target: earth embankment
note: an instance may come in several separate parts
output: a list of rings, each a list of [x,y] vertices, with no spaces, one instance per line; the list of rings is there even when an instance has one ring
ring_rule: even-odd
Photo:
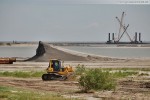
[[[81,55],[73,53],[58,49],[47,43],[44,43],[40,41],[38,47],[36,51],[36,55],[26,60],[27,61],[31,61],[42,62],[46,62],[50,60],[48,59],[60,59],[64,61],[107,61],[122,60],[117,58],[104,57],[89,55],[85,56],[84,54],[84,57],[81,53]]]
[[[46,43],[44,43],[40,41],[38,47],[36,51],[36,55],[28,59],[27,61],[38,61],[42,62],[40,61],[46,62],[50,60],[48,59],[60,59],[66,61],[85,61],[89,60],[85,57],[75,55],[62,51],[55,48],[54,48],[48,44]]]

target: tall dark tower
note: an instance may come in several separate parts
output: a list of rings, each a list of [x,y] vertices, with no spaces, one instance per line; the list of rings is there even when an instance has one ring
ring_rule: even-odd
[[[141,42],[141,33],[139,33],[139,42]]]
[[[114,33],[112,33],[112,40],[114,40]]]
[[[110,37],[110,33],[108,33],[108,39],[107,43],[109,44],[111,42]]]
[[[110,41],[110,32],[108,35],[108,41]]]
[[[137,32],[135,32],[135,44],[137,41]]]

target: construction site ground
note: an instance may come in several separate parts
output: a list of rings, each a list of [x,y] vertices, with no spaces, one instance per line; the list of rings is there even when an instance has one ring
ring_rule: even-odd
[[[60,81],[56,80],[50,81],[42,81],[41,77],[37,78],[26,78],[6,77],[0,77],[0,86],[10,86],[25,89],[30,89],[34,91],[46,92],[50,92],[62,95],[66,98],[76,98],[90,100],[121,100],[119,99],[128,100],[150,100],[150,70],[146,70],[148,71],[139,71],[139,75],[133,76],[131,76],[124,78],[117,79],[117,86],[116,90],[108,91],[92,91],[89,93],[82,93],[81,91],[77,80]],[[150,61],[148,60],[119,60],[121,61],[116,61],[90,62],[65,62],[65,65],[70,65],[74,67],[75,68],[78,64],[83,65],[86,67],[95,68],[122,68],[129,68],[127,69],[134,68],[141,68],[150,69]],[[30,70],[37,71],[44,71],[46,68],[48,64],[47,62],[43,63],[44,62],[17,62],[13,64],[1,64],[0,67],[0,71],[32,71]]]

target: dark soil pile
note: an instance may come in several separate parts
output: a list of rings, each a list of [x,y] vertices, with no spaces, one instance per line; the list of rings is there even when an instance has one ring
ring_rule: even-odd
[[[87,57],[77,55],[62,51],[55,48],[54,48],[47,43],[44,43],[40,41],[38,47],[36,51],[36,55],[26,60],[27,61],[33,61],[42,62],[46,62],[50,60],[48,59],[60,59],[64,61],[107,61],[122,60],[120,59],[115,58],[103,57],[99,57],[95,56],[87,55]]]
[[[60,59],[64,61],[86,61],[89,59],[86,57],[84,57],[71,54],[60,50],[54,48],[48,44],[46,43],[44,43],[40,41],[39,44],[39,45],[36,51],[36,55],[31,58],[30,58],[27,60],[25,61],[33,61],[42,62],[46,62],[50,60],[48,59]]]

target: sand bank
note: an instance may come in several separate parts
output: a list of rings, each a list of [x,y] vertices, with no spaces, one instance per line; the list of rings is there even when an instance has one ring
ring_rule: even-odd
[[[40,42],[39,43],[38,47],[36,51],[36,55],[31,58],[30,58],[26,61],[36,61],[41,62],[41,61],[45,62],[46,60],[46,62],[50,60],[48,59],[60,59],[66,61],[86,61],[88,60],[87,57],[79,56],[80,55],[71,54],[67,52],[62,51],[55,48],[46,43]]]
[[[109,61],[124,60],[146,60],[146,58],[141,58],[143,59],[139,58],[133,59],[134,58],[128,59],[130,58],[122,58],[110,57],[97,55],[84,53],[76,51],[63,48],[59,46],[55,46],[47,43],[39,42],[39,43],[38,47],[36,51],[36,55],[26,60],[27,61],[45,62],[49,61],[49,59],[60,59],[64,61]]]

